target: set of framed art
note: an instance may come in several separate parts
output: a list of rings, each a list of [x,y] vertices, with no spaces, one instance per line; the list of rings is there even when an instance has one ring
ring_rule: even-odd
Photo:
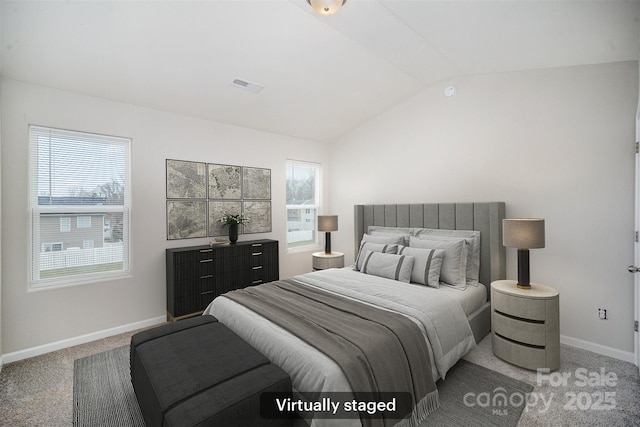
[[[219,220],[225,214],[244,214],[248,221],[240,227],[239,233],[258,233],[271,232],[271,169],[166,159],[167,240],[221,236],[227,235],[228,231]]]

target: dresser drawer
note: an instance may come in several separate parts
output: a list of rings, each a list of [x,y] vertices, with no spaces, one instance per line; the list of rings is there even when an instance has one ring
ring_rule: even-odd
[[[539,368],[547,367],[545,350],[522,345],[504,339],[494,333],[492,340],[493,351],[495,355],[516,365],[529,369],[535,370]]]
[[[250,275],[250,284],[253,285],[264,283],[269,280],[266,280],[266,271],[264,267],[265,266],[256,266],[251,268]]]
[[[215,280],[213,274],[208,274],[210,275],[205,275],[200,277],[199,279],[200,289],[201,292],[214,291],[215,287]]]
[[[521,343],[539,346],[546,346],[546,328],[544,323],[530,322],[505,316],[499,313],[494,311],[492,321],[492,328],[494,332],[502,336]]]
[[[263,266],[266,258],[267,256],[264,252],[258,251],[256,252],[252,252],[250,258],[250,263],[251,267]]]
[[[197,251],[197,255],[199,260],[204,260],[213,259],[214,252],[212,248],[204,248],[206,249],[201,249]]]
[[[516,297],[503,294],[503,293],[495,291],[491,294],[493,310],[513,316],[527,319],[544,321],[546,318],[546,301],[543,299],[534,299],[522,297]]]

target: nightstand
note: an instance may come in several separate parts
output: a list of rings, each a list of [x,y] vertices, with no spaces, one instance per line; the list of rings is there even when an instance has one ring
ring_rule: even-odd
[[[492,343],[493,353],[500,358],[510,363],[529,369],[547,368],[553,371],[560,367],[559,308],[559,292],[550,286],[532,283],[530,290],[518,289],[514,280],[500,280],[491,283],[492,332]]]
[[[322,270],[332,268],[340,268],[344,267],[344,253],[334,251],[328,254],[324,252],[317,252],[312,254],[312,265],[314,271],[318,270]]]

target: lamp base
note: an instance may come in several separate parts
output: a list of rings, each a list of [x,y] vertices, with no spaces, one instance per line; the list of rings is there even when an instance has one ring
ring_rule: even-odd
[[[518,249],[517,255],[518,261],[518,275],[517,288],[527,290],[531,289],[530,281],[529,266],[529,249]]]
[[[330,232],[326,232],[325,235],[325,254],[331,254],[331,234]]]

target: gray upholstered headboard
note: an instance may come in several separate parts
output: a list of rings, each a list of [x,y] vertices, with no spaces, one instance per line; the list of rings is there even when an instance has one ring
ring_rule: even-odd
[[[489,288],[491,281],[505,279],[506,275],[505,249],[502,243],[502,220],[505,216],[505,202],[481,202],[479,203],[459,203],[395,204],[355,205],[355,253],[357,253],[362,236],[367,232],[369,226],[451,229],[466,230],[476,230],[481,232],[480,271],[480,282]]]

